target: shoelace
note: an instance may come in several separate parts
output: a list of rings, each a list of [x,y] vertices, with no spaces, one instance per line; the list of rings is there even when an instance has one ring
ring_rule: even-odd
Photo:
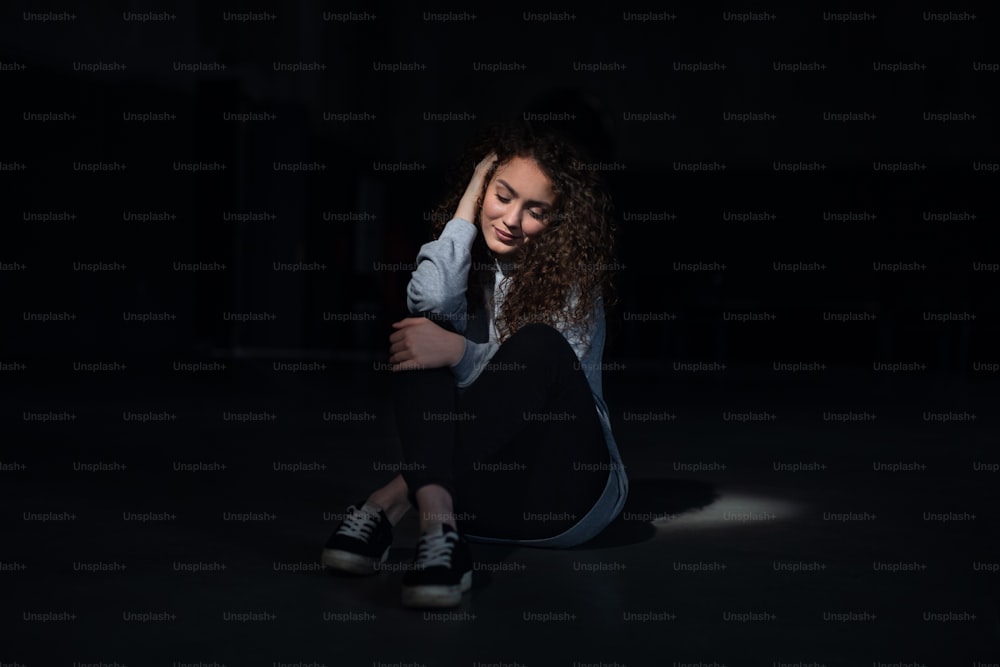
[[[456,533],[443,533],[439,535],[425,535],[421,537],[418,548],[417,567],[428,567],[439,566],[450,567],[453,548],[458,539]]]
[[[378,519],[377,515],[373,515],[363,511],[351,505],[350,510],[351,510],[338,530],[338,534],[363,540],[367,540],[374,529]]]

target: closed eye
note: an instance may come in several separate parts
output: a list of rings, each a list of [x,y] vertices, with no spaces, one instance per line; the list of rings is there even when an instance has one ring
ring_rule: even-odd
[[[531,217],[537,220],[542,221],[547,219],[547,214],[529,210],[528,212]],[[495,195],[500,202],[505,204],[510,202],[512,198],[501,196],[498,192]]]

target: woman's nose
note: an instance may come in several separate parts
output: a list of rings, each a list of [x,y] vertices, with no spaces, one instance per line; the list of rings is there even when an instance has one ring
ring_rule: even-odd
[[[521,207],[515,206],[507,212],[507,213],[503,218],[504,223],[509,227],[515,230],[519,228],[522,213]]]

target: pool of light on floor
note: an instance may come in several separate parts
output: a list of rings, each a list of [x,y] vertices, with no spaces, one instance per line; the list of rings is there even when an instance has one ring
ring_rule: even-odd
[[[674,514],[664,514],[651,518],[651,522],[660,532],[671,532],[677,530],[723,529],[738,527],[751,527],[765,525],[797,518],[805,513],[807,508],[802,503],[750,492],[720,490],[720,497],[707,506]]]

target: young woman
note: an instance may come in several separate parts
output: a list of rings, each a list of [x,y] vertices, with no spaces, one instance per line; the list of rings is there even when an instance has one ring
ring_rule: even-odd
[[[329,568],[355,573],[373,573],[387,559],[394,526],[414,504],[418,508],[421,533],[414,561],[403,577],[402,603],[414,607],[454,607],[471,585],[472,562],[468,541],[562,548],[578,545],[596,536],[622,511],[629,486],[613,434],[602,390],[602,360],[605,338],[605,301],[610,302],[614,254],[610,199],[583,153],[559,134],[522,124],[500,128],[472,148],[478,161],[469,180],[439,207],[434,240],[422,245],[406,294],[410,316],[394,323],[389,348],[396,420],[404,458],[399,476],[351,507],[323,549],[322,562]]]

